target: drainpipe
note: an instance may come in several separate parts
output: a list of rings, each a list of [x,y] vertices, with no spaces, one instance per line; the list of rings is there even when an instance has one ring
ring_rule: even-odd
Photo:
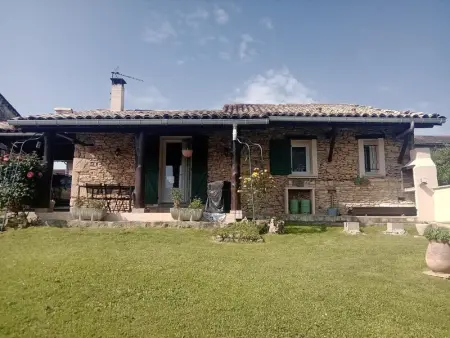
[[[414,131],[414,129],[415,123],[413,119],[410,123],[410,127],[409,128],[398,135],[395,137],[398,139],[406,136]]]

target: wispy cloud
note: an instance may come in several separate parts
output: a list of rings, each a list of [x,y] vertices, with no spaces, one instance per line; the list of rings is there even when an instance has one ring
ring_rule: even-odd
[[[219,54],[219,58],[223,59],[224,60],[230,60],[231,58],[231,53],[226,51],[220,51]]]
[[[187,25],[194,28],[198,28],[202,22],[208,19],[210,15],[208,11],[203,8],[199,8],[194,11],[189,13],[184,13],[180,14],[184,21],[186,25]]]
[[[262,19],[261,17],[260,24],[262,25],[268,29],[271,30],[274,28],[273,23],[271,19],[267,17],[263,17]]]
[[[248,34],[244,34],[241,36],[241,40],[239,46],[239,58],[244,61],[250,61],[254,55],[255,56],[257,54],[256,50],[250,46],[254,41],[253,37]]]
[[[177,36],[177,32],[176,31],[169,21],[165,21],[160,25],[159,26],[154,28],[150,27],[146,27],[143,34],[143,40],[150,43],[159,43],[165,40],[176,37]]]
[[[234,102],[245,103],[276,104],[283,103],[310,103],[314,102],[313,96],[315,95],[314,91],[308,88],[292,75],[288,68],[284,67],[282,69],[276,70],[271,69],[264,73],[256,76],[247,81],[244,86],[236,89],[235,93]]]
[[[214,14],[216,22],[221,25],[226,24],[229,20],[229,16],[227,12],[223,9],[221,8],[216,6],[214,9]]]
[[[198,42],[200,45],[204,45],[208,44],[208,43],[216,40],[216,37],[214,36],[207,36],[200,38]]]
[[[169,99],[161,93],[161,91],[155,86],[152,85],[148,87],[140,94],[135,95],[135,94],[126,91],[126,99],[134,109],[161,109],[166,108],[169,102]]]

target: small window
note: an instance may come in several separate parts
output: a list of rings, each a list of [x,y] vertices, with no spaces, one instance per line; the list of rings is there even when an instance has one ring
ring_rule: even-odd
[[[362,176],[385,176],[385,170],[384,147],[384,139],[380,138],[378,139],[362,139],[358,140],[359,150],[359,160],[360,164],[359,168],[359,174]]]
[[[295,175],[312,175],[312,160],[311,156],[312,150],[312,141],[291,140],[291,173]]]

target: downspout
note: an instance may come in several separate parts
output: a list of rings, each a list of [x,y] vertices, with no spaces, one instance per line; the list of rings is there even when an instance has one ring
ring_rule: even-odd
[[[414,127],[415,125],[414,120],[411,120],[409,128],[398,135],[397,134],[396,139],[399,139],[403,137],[403,142],[398,159],[398,163],[401,164],[402,164],[404,156],[406,152],[408,144],[408,140],[410,136],[414,131]]]

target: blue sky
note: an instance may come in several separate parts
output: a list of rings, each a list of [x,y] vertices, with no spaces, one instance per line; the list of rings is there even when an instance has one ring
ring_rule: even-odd
[[[319,0],[237,0],[231,1],[155,0],[77,0],[17,0],[1,2],[0,40],[2,48],[0,55],[0,91],[23,115],[50,112],[57,106],[70,107],[77,110],[109,107],[110,72],[119,65],[120,72],[143,79],[144,83],[128,80],[125,105],[130,109],[175,109],[216,108],[231,102],[277,103],[290,102],[354,103],[392,109],[434,112],[450,116],[450,1],[442,0]],[[425,133],[449,133],[450,123],[446,126]]]

